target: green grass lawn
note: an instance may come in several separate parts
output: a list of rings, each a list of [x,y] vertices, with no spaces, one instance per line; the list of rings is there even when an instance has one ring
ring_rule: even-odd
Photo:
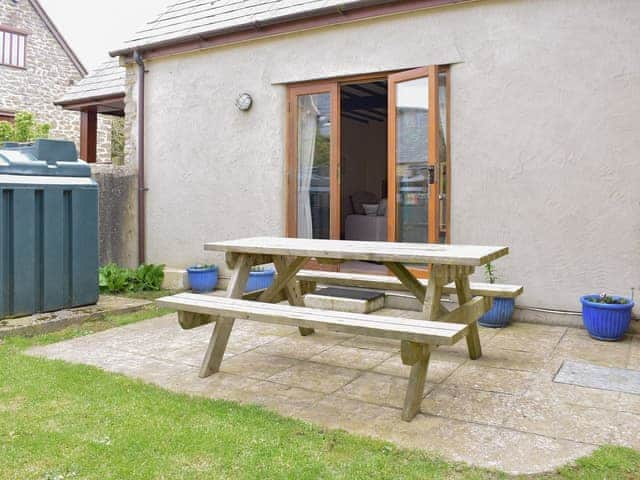
[[[91,367],[29,357],[21,353],[27,346],[49,343],[164,314],[166,310],[151,307],[133,314],[110,317],[50,334],[29,338],[8,338],[0,346],[0,479],[82,479],[266,479],[501,479],[507,475],[448,462],[423,452],[401,450],[390,444],[316,427],[303,422],[278,416],[260,408],[169,393],[159,388]],[[558,472],[536,477],[547,479],[636,479],[640,470],[640,452],[616,447],[603,447],[590,457]]]

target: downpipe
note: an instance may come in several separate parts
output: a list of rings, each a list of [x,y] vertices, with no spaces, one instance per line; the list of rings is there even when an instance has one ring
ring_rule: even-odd
[[[144,115],[145,107],[145,77],[146,71],[144,61],[142,56],[137,49],[133,54],[133,58],[137,65],[137,78],[138,82],[137,103],[137,153],[138,175],[138,192],[137,196],[138,204],[137,212],[138,224],[138,264],[144,264],[146,256],[145,248],[146,232],[146,219],[145,196],[146,189],[145,182],[145,155],[144,151],[145,143]]]

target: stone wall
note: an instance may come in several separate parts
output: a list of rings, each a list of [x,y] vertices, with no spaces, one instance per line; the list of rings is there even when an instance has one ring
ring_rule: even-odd
[[[98,115],[97,138],[97,146],[96,161],[99,163],[111,163],[112,160],[111,155],[111,142],[112,120],[112,116],[102,115]]]
[[[122,266],[131,267],[137,266],[137,223],[136,210],[137,174],[135,169],[127,166],[105,165],[96,164],[92,166],[92,174],[99,186],[99,253],[100,265],[115,263]]]
[[[9,0],[0,2],[0,24],[29,32],[26,44],[26,68],[17,68],[0,65],[0,110],[13,112],[20,111],[28,111],[34,113],[38,122],[51,124],[50,137],[72,140],[79,146],[80,115],[76,112],[66,111],[52,103],[59,99],[70,85],[81,78],[81,74],[38,14],[27,0],[19,0],[15,3]],[[110,130],[111,118],[100,116],[98,123],[98,161],[110,161]]]
[[[137,65],[131,63],[126,65],[125,88],[125,98],[124,137],[124,163],[127,165],[137,165],[137,101],[138,97],[137,86]]]

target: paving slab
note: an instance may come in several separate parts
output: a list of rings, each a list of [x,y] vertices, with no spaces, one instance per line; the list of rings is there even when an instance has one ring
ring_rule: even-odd
[[[556,375],[554,381],[560,383],[585,387],[603,390],[607,390],[640,395],[640,371],[626,369],[607,367],[568,360],[563,363],[561,368]]]
[[[447,356],[441,357],[436,355],[435,351],[430,360],[427,372],[427,381],[433,383],[440,383],[448,378],[465,360],[464,358],[452,358]],[[410,373],[410,367],[403,364],[400,355],[395,354],[372,369],[376,372],[408,378]]]
[[[535,378],[535,374],[527,371],[488,367],[484,367],[476,362],[467,362],[455,371],[444,383],[449,384],[464,386],[475,389],[502,393],[515,394],[521,394],[526,391],[530,382]]]
[[[288,416],[393,442],[403,447],[423,449],[455,460],[514,473],[531,474],[552,470],[590,452],[605,442],[640,448],[640,395],[552,381],[564,362],[588,362],[585,357],[596,360],[592,365],[640,368],[640,343],[637,337],[629,337],[618,345],[601,344],[577,329],[520,323],[505,329],[480,329],[484,355],[476,361],[469,360],[465,342],[433,352],[420,414],[410,423],[399,420],[409,371],[399,360],[399,342],[317,331],[313,336],[301,337],[296,328],[237,320],[219,373],[204,379],[197,377],[200,363],[212,332],[213,324],[186,331],[180,329],[174,314],[55,344],[31,348],[29,354],[90,365],[143,380],[176,392],[259,405]],[[378,312],[387,315],[398,311],[385,309]],[[401,315],[413,318],[416,312],[406,312]]]
[[[272,382],[303,388],[313,391],[325,393],[331,393],[336,391],[359,376],[361,372],[358,370],[311,362],[302,362],[268,378]]]
[[[396,376],[370,372],[365,372],[352,381],[343,386],[340,391],[343,395],[351,399],[359,400],[373,404],[398,408],[402,408],[404,403],[405,393],[408,386],[408,379]],[[434,386],[434,384],[427,382],[425,386],[424,394],[426,395]]]

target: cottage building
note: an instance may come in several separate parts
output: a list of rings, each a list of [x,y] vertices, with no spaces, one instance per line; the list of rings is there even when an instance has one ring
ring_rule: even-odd
[[[73,140],[80,146],[81,121],[78,113],[63,110],[60,106],[53,105],[55,101],[62,97],[67,88],[84,77],[88,72],[37,0],[1,0],[0,5],[0,120],[12,121],[16,111],[28,111],[34,113],[37,120],[51,125],[50,137]],[[96,151],[88,161],[108,162],[111,160],[111,122],[105,119],[99,119],[97,125]],[[81,156],[86,159],[88,152],[82,151]]]
[[[140,166],[138,258],[181,270],[190,264],[223,259],[203,253],[204,241],[264,235],[455,243],[510,246],[510,255],[496,265],[501,282],[525,285],[516,318],[561,323],[577,321],[580,294],[605,291],[627,294],[640,283],[640,171],[638,167],[640,108],[640,4],[634,0],[603,2],[596,0],[461,0],[278,2],[173,2],[113,54],[127,66],[125,109],[128,163]],[[370,272],[376,265],[356,264],[345,267]]]

